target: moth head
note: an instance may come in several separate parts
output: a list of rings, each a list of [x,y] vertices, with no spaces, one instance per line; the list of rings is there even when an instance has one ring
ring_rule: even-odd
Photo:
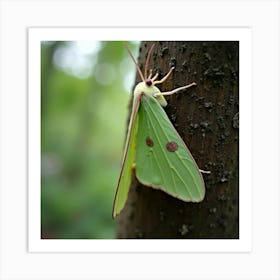
[[[146,79],[145,83],[147,86],[151,86],[153,83],[152,79],[151,78],[147,78],[149,79]]]
[[[124,44],[124,45],[133,61],[141,78],[142,82],[138,83],[135,88],[134,91],[134,96],[139,96],[137,95],[143,94],[150,95],[156,98],[160,104],[164,107],[168,105],[164,97],[160,95],[160,91],[155,85],[162,82],[162,80],[157,82],[158,74],[157,72],[153,77],[153,71],[151,68],[148,76],[148,73],[149,63],[155,44],[152,44],[151,48],[149,49],[146,61],[144,71],[144,75],[142,72],[139,66],[128,47]],[[172,71],[174,68],[173,66]]]

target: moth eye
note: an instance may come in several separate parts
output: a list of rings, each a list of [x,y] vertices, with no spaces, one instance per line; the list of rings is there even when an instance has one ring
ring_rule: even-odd
[[[146,142],[147,146],[152,147],[154,146],[154,143],[152,139],[148,136],[147,138],[146,136]]]
[[[145,82],[147,86],[151,86],[153,82],[152,81],[151,79],[147,79]]]
[[[172,142],[168,142],[166,145],[167,150],[170,152],[175,152],[178,148],[178,144],[174,141],[170,141]]]

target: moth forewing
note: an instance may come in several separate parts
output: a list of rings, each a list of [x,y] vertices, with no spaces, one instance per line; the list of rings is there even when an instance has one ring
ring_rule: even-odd
[[[148,95],[142,95],[139,110],[139,119],[136,150],[136,178],[143,184],[161,190],[175,197],[184,201],[198,202],[204,199],[205,192],[204,181],[196,163],[184,142],[181,138],[168,118],[165,112],[159,104],[157,100]]]
[[[130,118],[129,126],[126,141],[120,175],[118,181],[117,188],[114,200],[113,207],[113,211],[112,215],[114,219],[119,213],[120,213],[124,206],[127,199],[128,194],[131,181],[132,174],[135,157],[135,151],[136,139],[138,127],[138,111],[140,100],[140,95],[134,98],[133,102],[133,106]]]

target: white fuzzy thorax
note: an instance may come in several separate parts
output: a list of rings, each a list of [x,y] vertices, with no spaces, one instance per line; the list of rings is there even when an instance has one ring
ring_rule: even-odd
[[[166,107],[167,106],[167,102],[164,96],[160,95],[161,91],[160,93],[159,87],[158,89],[155,85],[148,86],[145,82],[141,82],[137,84],[134,90],[134,98],[143,93],[147,95],[149,95],[155,97],[158,101],[162,107]],[[156,94],[156,98],[155,96]]]

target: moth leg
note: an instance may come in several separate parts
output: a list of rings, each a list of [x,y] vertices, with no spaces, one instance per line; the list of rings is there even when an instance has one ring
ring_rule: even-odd
[[[157,81],[153,81],[155,82],[153,83],[154,85],[162,83],[167,79],[168,79],[168,78],[171,74],[174,69],[176,68],[174,67],[172,67],[166,75],[167,76],[164,76],[161,80]],[[156,73],[156,77],[157,79],[157,75]],[[154,80],[154,78],[152,79]]]
[[[167,106],[167,102],[165,98],[163,97],[165,96],[159,95],[157,96],[155,96],[158,101],[162,107],[166,107]]]
[[[197,84],[195,83],[191,83],[191,84],[177,88],[171,91],[157,93],[154,95],[155,97],[160,96],[171,95],[178,92],[179,91],[184,90],[182,89],[186,89],[195,85]]]
[[[154,83],[158,76],[158,74],[157,72],[153,78],[151,78],[151,79],[153,83]]]
[[[199,168],[200,173],[209,174],[211,173],[211,171],[207,171],[200,169]]]
[[[151,79],[152,78],[153,70],[154,69],[150,69],[150,71],[149,75],[147,79]]]

